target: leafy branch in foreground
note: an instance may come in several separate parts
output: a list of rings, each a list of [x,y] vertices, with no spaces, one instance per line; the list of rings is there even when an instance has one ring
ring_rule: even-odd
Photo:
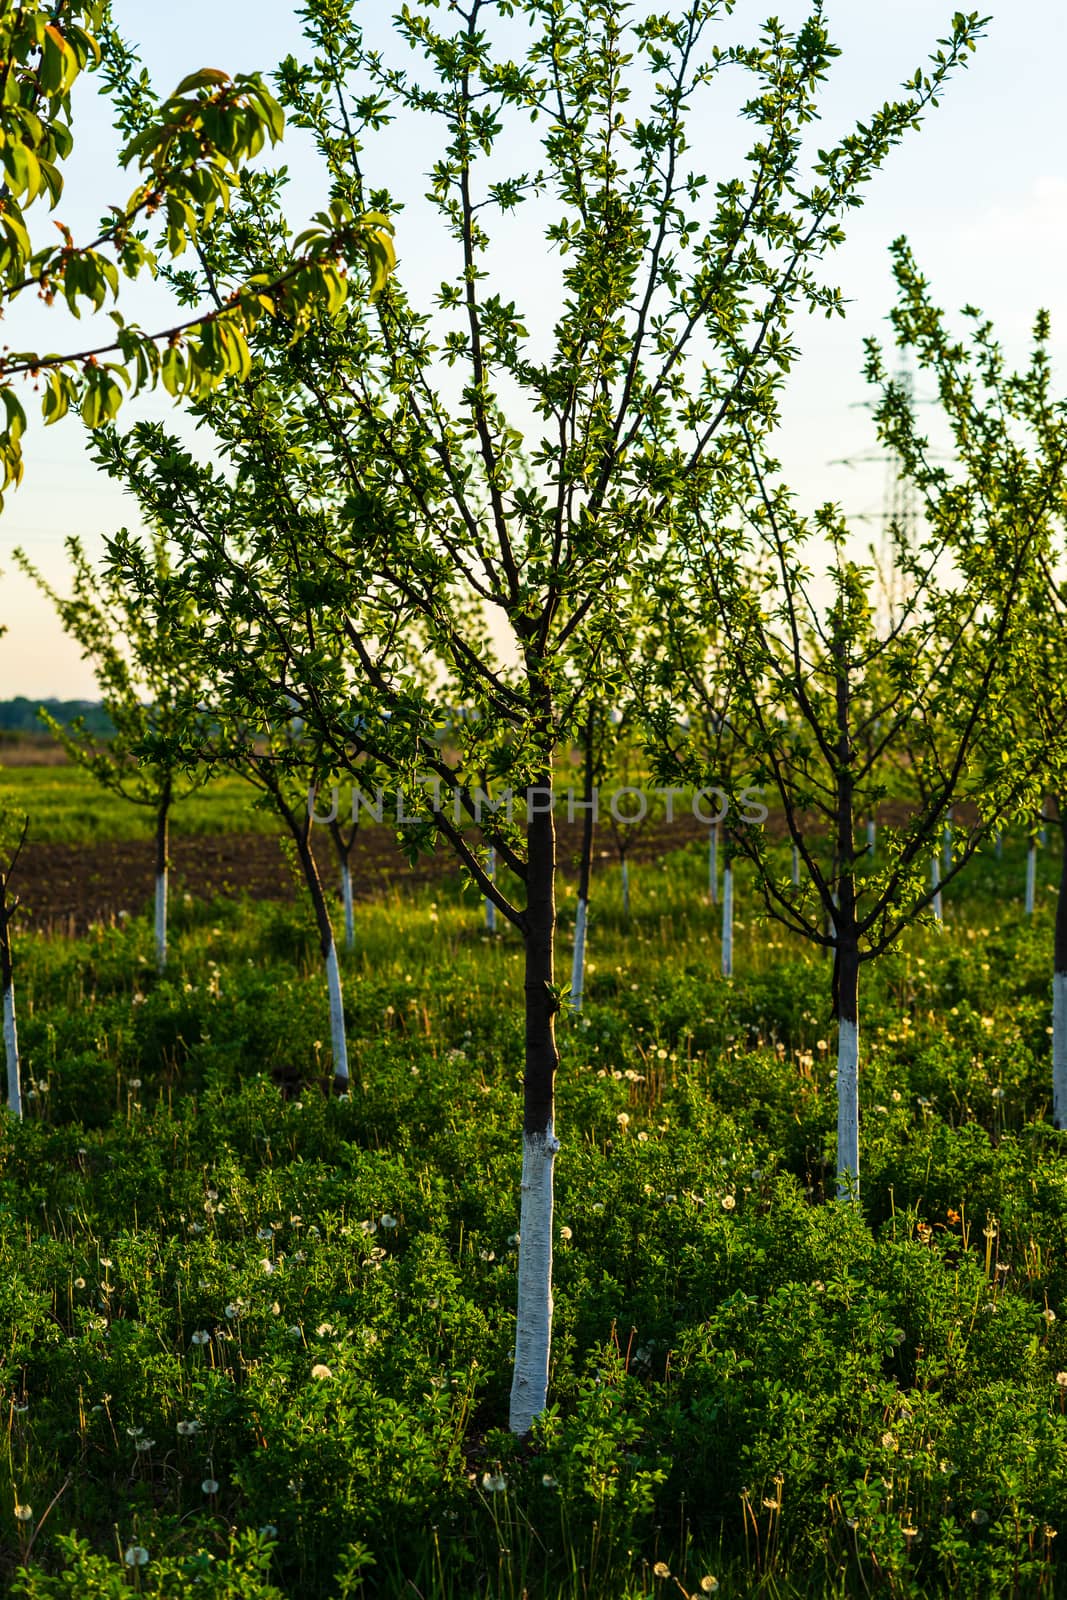
[[[48,306],[60,298],[75,317],[118,298],[121,279],[158,273],[160,256],[173,259],[198,240],[201,229],[230,204],[233,185],[266,144],[282,139],[284,112],[258,74],[237,75],[206,67],[187,76],[168,99],[155,103],[142,73],[137,99],[147,118],[127,143],[120,160],[138,171],[138,183],[125,205],[114,205],[94,240],[80,246],[64,223],[56,222],[62,242],[40,249],[31,241],[28,212],[42,198],[54,210],[64,192],[62,165],[73,149],[71,90],[84,69],[99,69],[114,87],[130,79],[133,58],[111,25],[107,0],[60,0],[60,4],[22,6],[0,17],[0,163],[5,181],[0,206],[0,314],[30,289]],[[394,263],[390,223],[380,212],[358,217],[336,205],[296,242],[296,257],[270,276],[254,272],[219,306],[210,307],[176,326],[148,333],[113,310],[114,336],[75,352],[0,351],[0,490],[21,480],[26,411],[13,382],[28,374],[40,390],[44,422],[54,423],[74,407],[90,427],[114,418],[125,395],[161,383],[173,396],[202,394],[229,375],[244,376],[249,369],[248,336],[262,315],[297,315],[308,305],[334,310],[347,294],[345,263],[366,257],[370,294],[378,292]],[[163,225],[156,249],[148,243],[146,227],[155,218]]]

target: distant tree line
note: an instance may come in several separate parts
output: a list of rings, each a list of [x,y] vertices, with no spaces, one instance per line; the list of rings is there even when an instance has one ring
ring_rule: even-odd
[[[24,696],[18,696],[0,702],[0,733],[41,734],[43,730],[38,712],[43,707],[55,721],[64,726],[70,725],[78,718],[83,719],[87,732],[108,737],[114,733],[114,727],[111,719],[100,702],[83,700],[31,699]]]

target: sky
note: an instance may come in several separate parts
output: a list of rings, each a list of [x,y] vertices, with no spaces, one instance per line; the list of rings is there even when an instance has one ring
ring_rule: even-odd
[[[948,312],[976,303],[992,318],[1011,358],[1023,361],[1035,310],[1046,307],[1053,316],[1053,353],[1060,392],[1067,393],[1067,144],[1062,132],[1062,63],[1067,43],[1067,9],[1057,0],[1000,0],[968,69],[954,80],[922,128],[893,153],[848,224],[848,241],[835,253],[831,273],[850,303],[845,320],[803,319],[795,328],[802,354],[786,392],[777,451],[788,479],[806,502],[838,500],[875,538],[886,470],[876,450],[862,373],[864,336],[888,337],[886,317],[893,299],[887,245],[906,234],[937,299]],[[52,584],[63,590],[66,571],[65,536],[76,533],[95,554],[105,535],[138,523],[135,507],[92,466],[76,420],[45,429],[31,414],[24,484],[8,494],[0,522],[0,647],[0,697],[96,697],[91,667],[63,633],[49,601],[15,568],[10,552],[20,545]],[[302,51],[299,23],[292,0],[184,0],[180,8],[148,0],[114,0],[117,20],[162,89],[199,66],[268,71],[284,55]],[[822,101],[821,143],[890,98],[949,28],[952,7],[937,0],[838,0],[827,8],[832,36],[842,49]],[[78,101],[75,154],[66,169],[66,192],[57,214],[83,238],[113,199],[124,199],[134,185],[119,169],[107,105],[87,91]],[[432,158],[424,138],[393,130],[373,154],[380,180],[408,202],[396,223],[401,273],[430,287],[441,275],[425,245],[424,175]],[[531,271],[531,239],[520,224],[500,239],[498,263],[519,302],[550,317],[552,275],[541,262]],[[87,325],[30,305],[5,322],[3,341],[14,348],[79,348]],[[714,181],[732,171],[741,130],[728,102],[696,129],[700,163]],[[321,198],[317,170],[300,136],[287,136],[284,155],[292,173],[291,208],[313,212]],[[770,12],[793,24],[804,15],[800,0],[737,0],[730,35],[750,39]],[[123,313],[153,327],[176,320],[161,288],[134,286],[122,296]],[[392,4],[363,0],[360,15],[377,42],[388,43]],[[164,400],[152,399],[139,414],[171,415]]]

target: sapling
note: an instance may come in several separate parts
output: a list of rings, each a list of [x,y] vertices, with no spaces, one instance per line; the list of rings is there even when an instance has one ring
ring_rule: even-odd
[[[1038,812],[1044,813],[1046,794],[1056,795],[1062,829],[1063,797],[1067,792],[1064,739],[1067,698],[1064,689],[1064,663],[1067,658],[1067,589],[1064,580],[1064,461],[1067,457],[1067,413],[1052,389],[1051,324],[1046,311],[1035,316],[1032,339],[1033,352],[1027,371],[1007,379],[1004,354],[990,324],[971,308],[967,314],[974,324],[969,354],[952,336],[905,244],[894,246],[900,295],[893,315],[899,342],[913,348],[936,382],[952,428],[957,457],[968,464],[969,476],[981,487],[984,504],[1015,514],[1020,525],[1029,527],[1037,543],[1034,570],[1017,607],[1025,645],[1016,655],[1013,690],[1004,707],[1001,734],[1004,757],[1013,752],[1018,780],[1005,796],[1012,802],[995,827],[995,858],[1002,859],[1004,824],[1026,820],[1026,913],[1032,916],[1036,897]],[[1057,1127],[1067,1127],[1067,870],[1062,870],[1052,957],[1052,1039],[1053,1119]],[[910,455],[910,471],[928,500],[942,491],[939,476],[903,407],[897,431]]]
[[[678,574],[679,605],[711,615],[732,646],[736,669],[731,724],[784,811],[788,833],[807,870],[800,889],[783,880],[762,831],[753,827],[732,830],[736,847],[753,865],[767,911],[805,938],[833,951],[832,1006],[838,1026],[838,1194],[843,1198],[859,1193],[859,981],[862,965],[877,958],[960,871],[1001,816],[1032,789],[1036,768],[1004,745],[1001,716],[1012,695],[1023,639],[1019,602],[1048,511],[1050,489],[1039,440],[1029,480],[1019,470],[1019,441],[1008,427],[977,463],[961,449],[959,475],[924,476],[910,410],[887,384],[878,417],[925,492],[927,528],[920,542],[897,553],[909,579],[909,596],[888,633],[877,632],[871,573],[850,558],[847,527],[834,507],[823,507],[809,522],[756,443],[715,493],[694,504],[686,557],[690,575]],[[894,762],[914,772],[918,801],[903,826],[883,828],[880,862],[870,863],[856,841],[856,820],[884,790],[883,768]],[[979,818],[959,839],[949,870],[941,871],[944,819],[950,804],[972,799]],[[829,599],[821,599],[808,571],[821,541]],[[816,828],[819,819],[829,826],[834,851],[828,868]],[[876,741],[865,738],[877,718],[881,727]],[[700,665],[691,661],[678,675],[689,678]]]
[[[186,606],[179,589],[169,584],[170,562],[163,540],[155,540],[145,588],[138,593],[107,567],[96,570],[75,536],[65,541],[72,569],[72,593],[61,597],[20,549],[13,553],[23,570],[51,600],[63,626],[93,666],[104,709],[114,730],[106,739],[90,732],[81,718],[66,726],[42,709],[40,717],[71,759],[90,773],[104,789],[151,813],[153,830],[155,886],[153,928],[157,970],[166,970],[168,951],[169,836],[173,807],[208,781],[210,765],[198,759],[197,743],[206,742],[206,731],[185,720],[178,706],[199,700],[205,679],[184,648]],[[181,720],[187,744],[179,749],[173,740]]]
[[[232,721],[217,733],[213,752],[216,763],[238,773],[256,789],[283,822],[294,850],[312,906],[327,983],[334,1090],[339,1093],[348,1092],[350,1076],[340,968],[329,905],[312,846],[312,828],[319,815],[316,810],[317,768],[309,751],[286,730],[258,739]],[[331,828],[339,819],[332,808],[326,819]]]
[[[12,924],[19,906],[19,897],[11,891],[11,880],[16,871],[28,831],[29,817],[24,817],[20,831],[10,840],[5,839],[0,830],[0,1002],[2,1006],[2,1025],[6,1070],[8,1110],[17,1118],[22,1118],[22,1103],[20,1065],[15,1000],[14,967],[12,940]]]
[[[427,821],[413,843],[444,842],[523,940],[525,1045],[516,1341],[510,1427],[525,1435],[546,1404],[551,1340],[557,1046],[555,765],[605,671],[624,652],[634,567],[671,536],[681,504],[736,456],[740,431],[770,427],[793,351],[789,328],[795,308],[837,311],[843,302],[818,269],[870,178],[968,55],[982,24],[959,15],[931,67],[847,136],[808,156],[804,135],[834,54],[818,3],[795,33],[770,20],[757,47],[712,48],[720,6],[697,0],[653,18],[618,0],[458,0],[454,7],[413,0],[396,19],[393,44],[367,43],[347,0],[310,0],[301,13],[311,59],[283,63],[278,94],[319,151],[332,201],[355,215],[396,209],[370,172],[387,121],[386,158],[410,137],[434,152],[424,246],[439,281],[425,293],[416,274],[398,270],[372,304],[350,294],[342,312],[283,330],[261,322],[247,381],[226,383],[197,409],[211,429],[214,471],[148,424],[104,446],[111,470],[132,486],[183,548],[183,577],[208,617],[221,582],[228,606],[210,622],[208,654],[241,705],[276,724],[284,696],[294,696],[332,771],[352,760],[347,720],[355,691],[376,702],[362,741]],[[222,302],[250,264],[290,257],[295,244],[276,175],[258,172],[205,239],[188,292],[212,283]],[[712,187],[688,154],[687,123],[726,69],[751,81],[743,112],[756,131],[740,173]],[[443,761],[433,737],[438,695],[416,684],[394,647],[415,621],[476,721],[463,728],[456,767]],[[519,204],[558,283],[547,282],[542,331],[517,305],[492,241]],[[518,814],[482,824],[503,873],[492,879],[464,824],[476,820],[471,783],[484,769],[515,796]],[[265,663],[272,690],[249,704],[241,664],[250,649]]]

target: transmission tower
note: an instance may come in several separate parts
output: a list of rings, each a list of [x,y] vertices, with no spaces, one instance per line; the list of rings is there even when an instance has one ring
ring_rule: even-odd
[[[878,532],[870,547],[880,581],[881,599],[878,615],[879,632],[885,633],[892,627],[907,596],[907,583],[900,567],[899,554],[914,549],[919,536],[919,500],[913,483],[903,469],[903,463],[898,451],[877,449],[834,461],[830,464],[854,467],[881,464],[883,468],[883,485],[880,509],[854,514],[854,520],[875,524]],[[931,403],[923,400],[915,401],[913,375],[909,366],[902,365],[892,378],[893,385],[903,393],[909,405]],[[865,409],[873,409],[872,401],[858,402]]]

